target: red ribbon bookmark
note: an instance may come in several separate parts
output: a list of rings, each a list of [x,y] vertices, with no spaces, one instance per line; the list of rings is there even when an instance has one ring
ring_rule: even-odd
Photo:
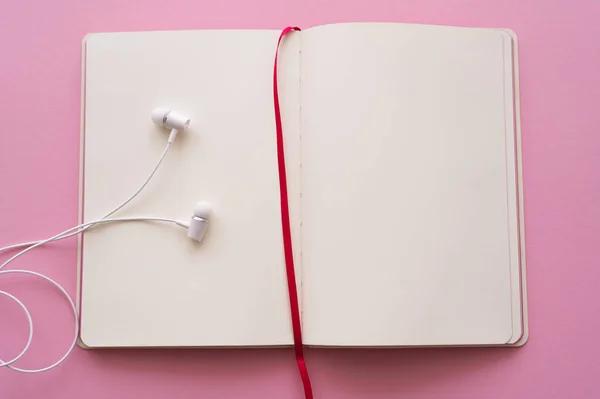
[[[279,47],[284,36],[291,31],[300,31],[299,27],[287,27],[281,33],[277,45],[274,64],[273,75],[273,88],[276,129],[278,163],[280,191],[282,230],[287,279],[294,343],[294,347],[296,360],[302,381],[306,399],[313,399],[312,389],[308,372],[304,358],[304,354],[302,341],[301,320],[299,308],[294,266],[292,240],[290,222],[284,149],[284,143],[278,91],[277,66]]]

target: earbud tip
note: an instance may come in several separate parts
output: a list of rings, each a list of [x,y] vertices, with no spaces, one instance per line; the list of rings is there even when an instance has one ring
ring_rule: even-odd
[[[205,219],[209,219],[210,216],[212,212],[212,207],[210,203],[203,201],[201,201],[195,204],[193,215],[200,218]]]
[[[152,111],[151,116],[151,118],[154,123],[160,126],[164,126],[165,122],[165,118],[169,111],[168,109],[162,108],[156,108]]]

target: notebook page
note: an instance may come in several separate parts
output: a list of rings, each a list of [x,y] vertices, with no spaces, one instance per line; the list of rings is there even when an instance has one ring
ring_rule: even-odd
[[[188,239],[183,228],[147,223],[120,224],[86,231],[80,256],[82,264],[81,300],[82,314],[81,337],[83,344],[94,347],[135,346],[248,346],[287,345],[293,342],[282,244],[276,143],[272,90],[273,57],[279,31],[182,31],[105,34],[91,35],[86,44],[82,209],[86,221],[98,218],[131,195],[147,177],[166,144],[169,133],[151,123],[150,112],[154,107],[169,107],[193,118],[188,132],[180,134],[152,182],[137,199],[115,216],[149,215],[188,219],[197,200],[212,202],[214,209],[206,239],[199,245]],[[298,241],[299,216],[299,148],[298,141],[299,37],[290,34],[280,54],[280,84],[283,122],[285,130],[293,237]]]
[[[526,290],[525,283],[521,278],[525,273],[525,256],[523,206],[523,189],[519,166],[522,165],[520,146],[521,136],[520,117],[517,38],[513,31],[505,30],[509,35],[503,35],[504,47],[506,52],[504,56],[504,70],[512,70],[512,79],[506,79],[504,88],[505,96],[506,125],[507,135],[506,147],[507,165],[517,165],[514,169],[508,168],[507,173],[507,182],[508,198],[516,198],[516,200],[507,202],[509,209],[509,214],[519,216],[509,218],[511,239],[511,246],[510,250],[512,310],[513,322],[513,334],[508,343],[513,344],[519,341],[523,344],[528,338],[526,327]]]
[[[514,155],[507,154],[507,142],[514,141],[514,130],[507,127],[507,83],[513,80],[505,62],[507,33],[502,31],[393,24],[343,24],[313,28],[302,32],[302,80],[301,95],[303,287],[305,342],[311,345],[380,346],[504,344],[514,335],[511,278],[518,241],[516,229],[516,190],[507,183],[507,174],[515,175]]]

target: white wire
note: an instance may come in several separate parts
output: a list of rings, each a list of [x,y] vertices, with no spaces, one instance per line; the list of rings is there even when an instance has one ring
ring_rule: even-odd
[[[56,362],[46,367],[38,369],[25,369],[19,368],[10,364],[5,366],[13,370],[24,373],[37,373],[49,370],[57,366],[65,360],[70,355],[76,344],[78,336],[79,324],[79,320],[76,307],[73,301],[64,288],[60,284],[48,277],[40,273],[27,270],[1,270],[0,274],[7,274],[11,273],[18,274],[27,274],[39,277],[49,282],[59,289],[68,301],[71,306],[74,315],[75,323],[75,337],[66,353]]]
[[[52,241],[63,239],[69,234],[76,230],[80,230],[76,234],[80,233],[93,226],[106,223],[133,221],[147,221],[170,222],[180,226],[185,227],[185,222],[170,218],[154,217],[127,217],[123,218],[119,218],[101,219],[81,224],[66,230],[50,238],[36,242],[37,243],[19,252],[0,265],[0,271],[12,261],[33,249]]]
[[[117,218],[105,219],[84,223],[64,231],[56,235],[45,240],[38,241],[36,244],[24,249],[7,260],[0,267],[0,274],[15,273],[19,273],[33,275],[41,278],[49,282],[59,289],[71,306],[74,315],[75,323],[75,329],[74,338],[66,353],[57,361],[49,366],[38,369],[23,369],[7,364],[0,364],[0,367],[5,366],[17,371],[27,373],[37,373],[47,371],[57,366],[65,360],[75,347],[77,341],[79,328],[79,320],[77,310],[74,302],[65,289],[60,284],[48,277],[40,273],[27,270],[1,270],[6,266],[21,256],[34,249],[40,246],[56,240],[66,238],[68,234],[74,231],[80,233],[93,226],[107,223],[120,222],[143,221],[166,222],[173,223],[179,226],[185,227],[186,223],[172,218],[149,217],[127,217],[125,218]],[[29,311],[23,306],[30,320]],[[13,360],[6,363],[11,363],[17,360]],[[14,298],[20,305],[21,302]],[[31,328],[31,336],[32,334],[32,326]]]
[[[142,185],[136,192],[120,205],[99,219],[101,220],[111,216],[130,203],[133,199],[139,195],[144,188],[148,185],[152,178],[155,174],[166,156],[171,145],[171,143],[167,143],[167,144],[154,168],[146,180]],[[29,247],[41,241],[39,240],[37,241],[33,241],[15,244],[3,247],[0,248],[0,252],[16,249],[24,247]],[[76,235],[80,233],[79,231],[74,231],[63,237],[54,240],[58,240]],[[81,230],[81,232],[85,231],[87,227]]]
[[[79,332],[79,319],[76,306],[74,302],[65,289],[57,282],[41,273],[27,270],[1,270],[9,264],[21,256],[33,249],[50,242],[65,239],[81,233],[94,226],[105,223],[135,221],[144,221],[171,222],[183,227],[187,227],[186,223],[174,219],[153,217],[141,217],[117,218],[107,219],[135,199],[149,183],[162,163],[172,143],[168,142],[153,170],[138,190],[126,200],[118,206],[98,220],[81,224],[49,238],[49,239],[27,242],[1,247],[0,252],[26,247],[0,265],[0,274],[26,274],[36,276],[43,279],[56,287],[63,295],[69,303],[73,312],[75,322],[74,339],[66,352],[59,360],[47,367],[36,369],[24,369],[11,365],[17,361],[26,353],[30,346],[33,336],[33,324],[30,312],[27,308],[18,298],[4,291],[0,291],[0,295],[5,295],[17,303],[23,310],[27,317],[29,325],[29,337],[24,349],[14,358],[9,361],[5,362],[0,359],[0,367],[7,367],[18,372],[29,373],[37,373],[47,371],[61,364],[70,354],[76,345]]]
[[[28,350],[33,338],[33,324],[32,320],[31,315],[26,306],[17,298],[11,294],[4,291],[0,291],[0,295],[4,295],[11,299],[15,302],[21,307],[25,314],[28,320],[29,330],[29,334],[28,339],[24,348],[18,355],[9,361],[5,362],[0,359],[0,367],[6,366],[11,367],[10,365],[20,359],[26,352]]]

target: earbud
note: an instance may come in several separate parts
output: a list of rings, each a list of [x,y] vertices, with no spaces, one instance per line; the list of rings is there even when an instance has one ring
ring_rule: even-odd
[[[185,116],[165,108],[155,108],[151,114],[152,121],[159,126],[171,129],[171,133],[168,142],[172,143],[180,131],[185,131],[188,127],[191,121],[190,119]]]
[[[188,229],[188,237],[198,242],[202,241],[208,227],[208,221],[212,212],[212,208],[211,204],[207,202],[201,201],[196,204],[194,208],[193,215],[191,218]]]

